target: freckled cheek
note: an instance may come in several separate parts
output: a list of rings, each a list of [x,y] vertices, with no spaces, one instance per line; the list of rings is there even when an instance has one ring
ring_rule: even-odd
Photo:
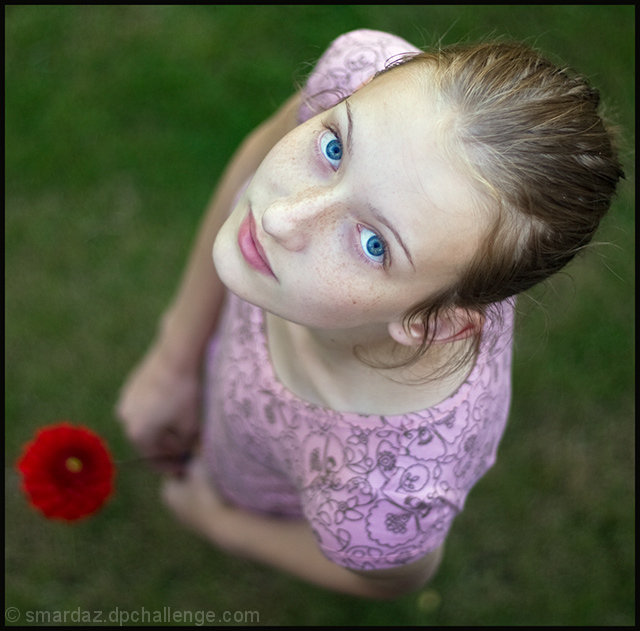
[[[382,301],[383,296],[381,285],[365,280],[366,271],[361,270],[349,263],[343,261],[342,264],[333,265],[329,264],[320,265],[316,264],[312,266],[310,277],[311,281],[308,286],[311,300],[323,308],[334,312],[337,317],[359,317],[363,314],[370,314]]]

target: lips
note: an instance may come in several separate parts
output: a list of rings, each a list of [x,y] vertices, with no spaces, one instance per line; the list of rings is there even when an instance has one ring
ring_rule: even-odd
[[[243,221],[238,232],[238,243],[241,253],[248,264],[254,269],[266,275],[276,277],[269,264],[265,253],[256,235],[256,227],[254,218],[250,210],[246,217]]]

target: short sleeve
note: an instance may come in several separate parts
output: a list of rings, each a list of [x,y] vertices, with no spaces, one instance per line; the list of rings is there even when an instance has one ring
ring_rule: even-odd
[[[335,39],[320,58],[303,88],[303,102],[298,114],[298,122],[302,123],[315,115],[332,107],[340,101],[354,92],[379,71],[408,55],[418,54],[420,50],[400,37],[385,32],[366,29],[360,29],[343,34]]]
[[[442,498],[426,499],[408,496],[405,502],[398,502],[395,498],[381,497],[367,506],[360,505],[351,497],[338,498],[334,494],[331,508],[325,505],[325,512],[316,515],[310,520],[317,543],[324,556],[336,564],[351,570],[364,571],[386,569],[402,566],[417,561],[435,550],[444,543],[459,509]]]

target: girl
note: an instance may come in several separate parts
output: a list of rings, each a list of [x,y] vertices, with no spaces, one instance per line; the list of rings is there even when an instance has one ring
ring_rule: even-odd
[[[388,599],[422,586],[437,570],[446,536],[469,491],[493,464],[509,411],[513,297],[559,270],[589,242],[609,205],[622,172],[608,132],[597,113],[598,95],[584,80],[551,65],[528,48],[513,44],[486,44],[422,53],[398,36],[361,29],[339,37],[322,56],[303,89],[246,139],[229,165],[210,204],[177,295],[164,316],[151,349],[125,385],[117,408],[128,435],[141,451],[175,476],[164,483],[163,498],[179,519],[221,547],[292,572],[319,585],[357,595]]]

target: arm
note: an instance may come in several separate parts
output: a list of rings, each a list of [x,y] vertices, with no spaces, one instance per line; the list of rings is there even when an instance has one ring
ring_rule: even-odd
[[[252,132],[239,147],[224,173],[218,187],[209,204],[176,295],[171,305],[163,317],[161,329],[162,340],[181,364],[189,366],[199,366],[203,350],[213,331],[224,292],[224,287],[216,274],[211,255],[213,243],[218,232],[228,216],[233,198],[242,184],[253,174],[268,152],[282,137],[296,126],[296,117],[301,97],[297,94],[292,97],[270,118]]]
[[[207,343],[214,330],[225,290],[216,273],[212,259],[212,246],[218,231],[228,216],[233,199],[238,189],[257,168],[268,151],[289,131],[295,127],[300,96],[295,94],[270,118],[252,132],[239,147],[224,173],[206,211],[175,297],[162,318],[154,341],[142,360],[129,377],[122,390],[116,408],[116,414],[123,423],[128,436],[145,458],[152,458],[158,467],[174,474],[182,473],[185,460],[197,439],[199,431],[199,408],[201,385],[200,366]]]
[[[437,550],[416,562],[392,569],[364,571],[353,571],[333,563],[323,555],[307,522],[301,521],[287,521],[265,517],[227,506],[214,523],[210,522],[209,527],[204,533],[207,538],[240,556],[244,556],[280,569],[321,587],[357,596],[378,599],[390,599],[399,597],[422,587],[435,573],[440,561],[441,549]]]
[[[357,596],[378,599],[389,599],[398,597],[420,588],[435,574],[442,556],[442,546],[414,563],[393,569],[368,571],[353,571],[333,563],[323,555],[308,524],[303,521],[290,521],[254,514],[224,503],[212,488],[199,460],[195,459],[189,469],[187,476],[181,480],[168,480],[163,487],[163,500],[176,514],[182,522],[215,544],[232,553],[265,563],[322,587]]]

